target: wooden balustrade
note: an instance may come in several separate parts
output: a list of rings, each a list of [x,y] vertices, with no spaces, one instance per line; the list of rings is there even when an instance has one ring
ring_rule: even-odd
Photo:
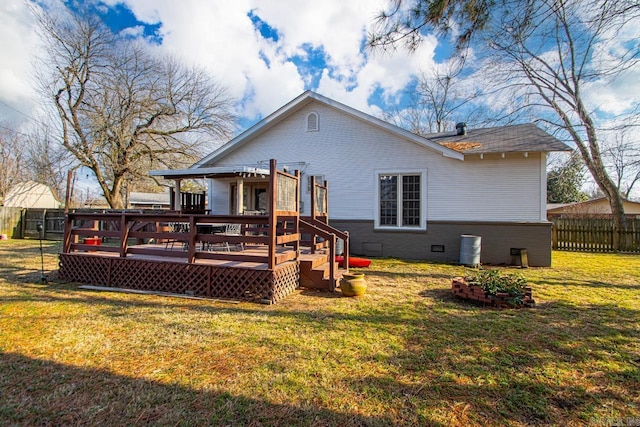
[[[255,215],[251,216],[189,215],[172,213],[156,214],[133,212],[111,213],[81,213],[69,212],[66,219],[64,236],[63,253],[84,252],[97,252],[116,253],[121,257],[135,254],[165,258],[185,258],[191,263],[198,259],[213,259],[229,261],[263,263],[270,264],[274,266],[297,258],[296,249],[287,250],[286,246],[299,242],[300,236],[293,224],[297,222],[290,216]],[[226,252],[219,250],[206,250],[215,245],[221,245],[224,243],[241,245],[245,248],[268,248],[262,255],[243,250]],[[211,233],[207,231],[223,224],[242,224],[241,233],[234,236]],[[101,244],[89,243],[85,239],[100,239]]]

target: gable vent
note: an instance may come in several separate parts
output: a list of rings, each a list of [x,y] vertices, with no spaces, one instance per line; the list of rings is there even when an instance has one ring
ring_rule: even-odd
[[[318,131],[319,129],[319,118],[317,113],[313,112],[312,112],[307,115],[306,124],[306,130],[307,132]]]

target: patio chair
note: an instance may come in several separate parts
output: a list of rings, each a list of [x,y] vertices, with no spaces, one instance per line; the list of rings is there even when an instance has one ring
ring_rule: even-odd
[[[220,235],[227,236],[241,236],[242,234],[241,228],[241,224],[226,224],[224,232],[218,234]],[[223,244],[226,251],[231,251],[230,245],[228,241],[224,241]],[[236,248],[239,247],[241,251],[244,251],[244,246],[242,242],[238,243],[235,243]]]
[[[168,224],[169,228],[169,232],[176,233],[188,233],[190,228],[188,223],[172,222]],[[169,248],[173,249],[175,243],[180,241],[177,239],[168,239],[165,245],[165,249],[169,249]],[[188,242],[181,241],[182,245],[182,249],[184,250],[188,249]]]

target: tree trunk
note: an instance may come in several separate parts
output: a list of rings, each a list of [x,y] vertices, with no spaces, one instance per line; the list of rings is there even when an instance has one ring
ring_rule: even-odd
[[[124,203],[122,195],[121,188],[122,178],[116,178],[113,183],[112,189],[111,187],[110,189],[104,181],[100,181],[100,185],[103,191],[104,196],[111,209],[124,209]]]
[[[612,213],[614,226],[613,247],[618,252],[626,249],[626,242],[624,238],[627,226],[622,197],[620,195],[616,190],[610,198],[609,196],[609,201]]]

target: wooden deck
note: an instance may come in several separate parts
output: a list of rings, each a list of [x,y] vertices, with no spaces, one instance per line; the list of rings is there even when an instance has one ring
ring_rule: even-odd
[[[327,196],[326,186],[317,185],[320,203],[318,208],[312,203],[313,216],[301,220],[299,210],[299,172],[293,175],[277,170],[274,160],[270,167],[269,200],[269,213],[262,215],[210,215],[168,211],[149,213],[134,211],[106,212],[70,212],[65,215],[64,240],[59,273],[61,279],[92,285],[179,294],[200,297],[233,299],[275,304],[299,286],[330,291],[335,290],[340,275],[335,258],[337,238],[345,240],[345,251],[348,255],[348,234],[330,227],[326,216]],[[310,236],[309,247],[303,247],[303,234]],[[221,224],[230,232],[215,231]]]

